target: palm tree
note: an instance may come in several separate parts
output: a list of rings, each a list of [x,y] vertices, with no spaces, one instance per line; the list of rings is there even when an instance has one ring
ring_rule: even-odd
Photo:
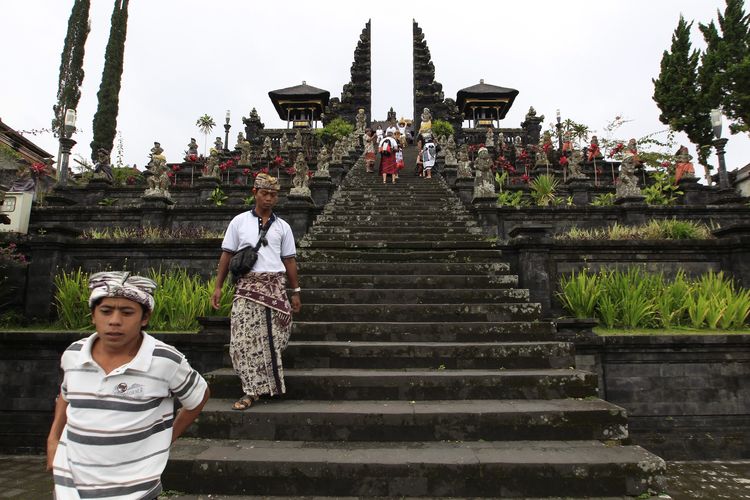
[[[211,116],[205,114],[196,121],[196,125],[204,135],[204,155],[206,155],[206,150],[207,138],[209,134],[211,134],[212,130],[216,124]]]

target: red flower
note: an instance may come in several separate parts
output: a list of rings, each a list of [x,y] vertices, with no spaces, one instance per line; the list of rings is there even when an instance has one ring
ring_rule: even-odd
[[[525,174],[521,176],[521,181],[523,181],[525,183],[529,183],[530,181],[530,176],[526,174]]]
[[[36,162],[35,162],[30,167],[32,175],[41,177],[47,175],[48,175],[47,167],[44,163]]]
[[[600,167],[597,167],[596,170],[597,175],[602,175],[603,171]]]
[[[296,170],[292,167],[290,167],[285,170],[285,171],[288,175],[292,176],[296,174]]]
[[[175,172],[179,172],[181,169],[182,168],[178,165],[173,165],[172,167],[172,171]]]
[[[134,185],[136,181],[135,177],[134,176],[130,176],[126,179],[126,183],[129,185]]]
[[[312,171],[308,171],[307,176],[308,174],[309,179],[310,178],[312,177],[314,173]]]
[[[542,147],[543,151],[547,154],[552,147],[552,144],[550,143],[544,143]]]
[[[528,152],[525,150],[524,149],[521,153],[519,158],[520,160],[525,162],[528,158]]]
[[[188,156],[187,160],[190,162],[196,162],[198,159],[197,155],[193,154],[192,154]]]
[[[559,161],[559,164],[564,167],[565,166],[567,166],[569,162],[567,157],[566,156],[562,156]]]
[[[252,174],[254,178],[258,176],[257,175],[261,172],[256,172],[252,173]]]
[[[259,173],[269,174],[269,168],[267,167],[263,167],[262,170],[261,168]]]
[[[175,172],[168,172],[167,175],[169,178],[173,178],[175,174],[173,173]]]
[[[250,169],[246,168],[244,169],[243,169],[242,173],[244,174],[242,175],[248,176],[250,173],[251,172]]]
[[[662,167],[667,168],[672,164],[668,161],[663,161],[661,164]]]
[[[283,158],[279,156],[276,156],[274,159],[273,163],[278,166],[284,165],[283,164]]]

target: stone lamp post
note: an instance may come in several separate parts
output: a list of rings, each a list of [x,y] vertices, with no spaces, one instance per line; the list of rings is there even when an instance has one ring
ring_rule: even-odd
[[[58,184],[64,187],[67,183],[69,156],[73,146],[77,143],[69,137],[75,132],[75,129],[77,114],[75,109],[68,109],[65,114],[63,132],[60,138],[61,160],[58,174]]]
[[[728,138],[721,138],[722,128],[722,114],[720,109],[712,109],[710,112],[711,121],[713,128],[714,136],[717,138],[713,141],[713,145],[715,146],[719,163],[718,171],[719,175],[719,186],[721,190],[727,190],[730,188],[728,176],[726,169],[725,158],[725,146],[728,141]]]
[[[225,151],[229,151],[229,142],[228,144],[229,131],[231,127],[230,122],[230,110],[226,111],[224,128],[225,130],[225,134],[224,149]]]
[[[562,131],[561,114],[559,109],[557,109],[556,112],[556,124],[555,126],[557,130],[559,149],[560,155],[562,155],[563,144],[562,135]]]

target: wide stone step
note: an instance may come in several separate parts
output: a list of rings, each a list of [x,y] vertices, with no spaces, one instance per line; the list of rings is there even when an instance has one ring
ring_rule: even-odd
[[[334,213],[326,212],[320,215],[333,215],[362,216],[418,218],[426,218],[436,220],[443,218],[454,220],[458,218],[470,217],[465,213],[454,213],[447,209],[437,212],[433,209],[420,208],[409,203],[404,203],[401,207],[387,206],[383,206],[379,208],[352,207],[348,208],[342,208]]]
[[[314,304],[408,304],[423,304],[446,303],[471,304],[498,303],[511,303],[526,302],[530,299],[528,289],[509,288],[487,289],[446,289],[436,288],[432,289],[418,288],[409,289],[403,288],[386,289],[328,288],[308,288],[301,293],[301,300],[307,306]]]
[[[449,223],[463,222],[468,223],[472,222],[476,223],[476,219],[472,215],[454,214],[448,214],[442,215],[438,213],[426,214],[414,214],[406,211],[394,215],[384,214],[374,214],[370,212],[358,214],[338,213],[331,215],[321,215],[316,218],[316,224],[329,223],[339,225],[347,225],[373,221],[384,221],[393,223],[400,222],[406,222],[415,223],[424,221],[436,224],[445,221]]]
[[[404,275],[389,274],[379,275],[374,274],[366,275],[340,274],[308,274],[304,275],[303,279],[306,290],[313,288],[348,288],[371,289],[406,288],[434,288],[455,289],[470,288],[474,289],[489,288],[508,288],[517,287],[519,278],[515,275]]]
[[[553,340],[556,334],[554,323],[541,321],[499,322],[416,322],[412,323],[394,322],[373,322],[369,323],[349,322],[295,321],[292,328],[292,338],[298,340],[329,341],[376,341],[399,342],[484,342],[507,341],[544,341]],[[229,322],[225,320],[225,328],[228,332]]]
[[[387,342],[295,341],[290,343],[283,356],[285,367],[306,369],[311,368],[343,368],[392,369],[408,368],[421,369],[527,369],[568,368],[576,363],[569,344],[564,342],[496,342],[492,343],[424,342]]]
[[[385,254],[381,253],[365,254],[365,258],[360,262],[350,262],[354,256],[360,254],[353,252],[332,254],[311,250],[306,250],[300,253],[300,259],[298,266],[302,281],[306,280],[309,275],[323,274],[371,275],[376,273],[386,275],[414,276],[441,275],[462,276],[466,275],[507,276],[510,271],[509,263],[497,261],[497,257],[501,256],[499,251],[493,251],[488,257],[496,261],[481,263],[475,262],[479,256],[474,252],[469,256],[473,262],[455,262],[459,255],[457,252],[449,252],[448,255],[431,253],[414,252],[410,254]],[[374,262],[376,257],[388,257],[388,261],[385,260]],[[390,261],[396,257],[409,262],[394,262]],[[314,257],[326,257],[324,261],[314,261]],[[421,259],[428,259],[432,262],[420,262]],[[434,258],[445,256],[441,261]],[[330,261],[335,258],[344,259],[337,261]]]
[[[310,233],[324,232],[328,233],[335,232],[350,233],[356,231],[366,231],[378,228],[388,227],[392,230],[409,230],[430,232],[437,228],[450,232],[464,231],[468,231],[473,233],[481,229],[475,221],[462,222],[432,221],[434,222],[420,221],[392,221],[386,225],[381,220],[374,219],[369,221],[354,223],[350,225],[342,226],[330,223],[316,223],[310,228]]]
[[[468,441],[571,440],[621,440],[627,438],[627,417],[624,409],[599,399],[519,400],[411,401],[326,401],[304,400],[259,400],[249,411],[239,412],[231,408],[235,399],[210,399],[198,420],[189,430],[187,436],[215,439],[248,439],[294,441]]]
[[[393,266],[400,264],[417,265],[423,263],[443,263],[447,266],[451,264],[475,263],[485,265],[496,265],[503,258],[502,251],[498,249],[460,249],[450,250],[438,249],[430,251],[410,249],[376,248],[356,249],[335,249],[303,248],[298,251],[299,261],[320,262],[327,262],[335,264],[350,262],[360,262],[364,266],[373,262],[382,264],[381,268],[382,272],[395,273]]]
[[[350,322],[361,321],[368,322],[387,321],[416,322],[459,321],[532,321],[540,318],[542,307],[537,303],[475,304],[432,303],[428,304],[306,304],[299,313],[295,315],[295,319],[302,321],[310,320],[319,321],[346,321]]]
[[[422,243],[449,242],[465,242],[469,243],[478,242],[487,242],[487,238],[480,232],[471,233],[466,230],[453,232],[435,230],[428,232],[424,231],[418,232],[407,229],[401,229],[396,231],[386,226],[360,232],[353,231],[347,234],[316,231],[305,236],[303,241],[316,244],[319,242],[370,241],[387,242],[391,243],[398,242],[418,242]]]
[[[419,370],[335,369],[285,369],[286,397],[290,399],[349,400],[452,400],[475,399],[548,399],[581,398],[596,396],[597,379],[593,373],[570,369],[490,370]],[[242,394],[240,382],[231,368],[223,368],[204,375],[210,385],[213,398],[235,398]]]
[[[467,241],[458,241],[410,240],[395,239],[390,241],[380,240],[356,240],[314,241],[314,248],[319,249],[367,249],[374,248],[416,250],[437,249],[435,250],[452,249],[490,249],[496,247],[496,242],[492,241],[475,240]],[[312,243],[303,239],[298,246],[302,248],[308,248]]]
[[[408,496],[433,498],[451,496],[480,497],[600,497],[626,494],[636,496],[658,487],[653,480],[665,471],[665,461],[636,446],[609,446],[597,441],[506,441],[375,443],[248,440],[200,440],[185,438],[179,440],[171,447],[169,463],[162,477],[165,488],[191,493],[271,495],[320,495],[400,498]]]

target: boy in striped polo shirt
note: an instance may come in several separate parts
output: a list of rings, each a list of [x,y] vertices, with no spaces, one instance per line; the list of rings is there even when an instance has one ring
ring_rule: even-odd
[[[154,306],[153,292],[157,286],[152,280],[122,272],[92,274],[88,288],[92,290],[89,302],[96,333],[71,345],[62,356],[61,365],[64,375],[47,446],[48,469],[53,471],[56,499],[105,498],[128,500],[156,498],[162,490],[160,478],[168,459],[170,446],[198,416],[210,395],[206,383],[179,351],[141,331],[147,324]],[[174,396],[182,403],[182,409],[174,413]]]

